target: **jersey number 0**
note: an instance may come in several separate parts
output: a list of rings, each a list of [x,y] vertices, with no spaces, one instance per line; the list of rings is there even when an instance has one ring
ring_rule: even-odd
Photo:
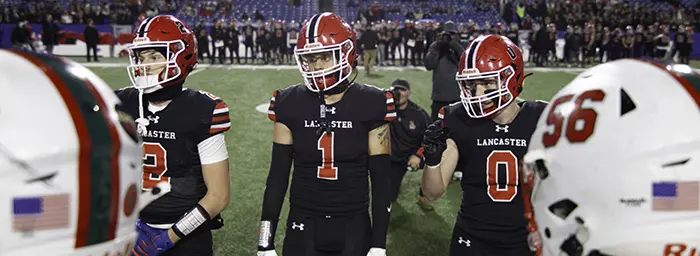
[[[167,152],[163,146],[159,143],[155,143],[143,142],[144,155],[143,160],[142,189],[146,190],[150,190],[154,187],[161,181],[170,182],[170,178],[163,176],[167,171]]]
[[[519,173],[518,169],[519,167],[517,157],[509,150],[493,150],[487,158],[487,176],[486,174],[487,192],[488,196],[495,202],[510,202],[514,199],[518,192]],[[504,173],[499,172],[499,169],[505,169]],[[499,177],[499,175],[502,175],[505,174],[505,178]]]
[[[318,141],[317,146],[318,150],[320,150],[322,155],[321,164],[318,168],[317,176],[319,179],[334,180],[338,180],[338,167],[333,166],[334,162],[334,132],[329,132],[331,133],[324,132]]]

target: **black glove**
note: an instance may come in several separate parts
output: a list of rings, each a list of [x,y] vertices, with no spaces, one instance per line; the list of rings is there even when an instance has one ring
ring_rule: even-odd
[[[429,48],[429,51],[436,53],[439,53],[441,48],[446,44],[446,42],[441,40],[437,40],[431,44]]]
[[[423,152],[425,159],[424,164],[429,166],[433,166],[437,165],[441,162],[442,154],[446,149],[446,141],[448,137],[449,133],[449,128],[444,125],[443,120],[437,120],[437,121],[429,125],[425,132],[423,142],[424,152]]]
[[[459,39],[458,37],[454,37],[448,44],[450,48],[458,54],[461,55],[464,51],[464,47],[459,43]]]

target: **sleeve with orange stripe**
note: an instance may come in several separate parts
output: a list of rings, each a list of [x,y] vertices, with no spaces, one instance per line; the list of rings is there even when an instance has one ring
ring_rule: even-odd
[[[227,105],[224,101],[220,99],[216,99],[216,104],[213,110],[211,124],[209,128],[209,136],[211,136],[228,131],[231,126],[229,114],[229,109]]]
[[[392,92],[388,91],[385,93],[386,99],[386,113],[384,117],[384,120],[390,122],[396,119],[397,118],[396,107],[395,103],[394,102],[394,98]]]
[[[275,90],[271,98],[268,109],[268,118],[272,121],[278,122],[277,121],[277,116],[275,111],[276,99],[277,98],[279,93],[278,90]]]

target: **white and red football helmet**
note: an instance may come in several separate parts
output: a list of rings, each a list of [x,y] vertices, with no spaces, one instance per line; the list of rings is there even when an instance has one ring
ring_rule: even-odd
[[[126,67],[132,83],[135,88],[142,90],[146,93],[151,93],[165,87],[177,84],[181,84],[196,67],[198,62],[197,49],[198,48],[196,38],[193,31],[184,23],[175,17],[170,15],[159,15],[144,19],[136,29],[135,34],[135,38],[132,43],[127,49],[130,57],[130,64]],[[144,64],[139,61],[138,56],[138,50],[153,49],[163,54],[166,58],[166,62]],[[161,66],[165,64],[165,68],[159,75],[147,75],[146,71],[154,66]]]
[[[555,95],[543,113],[531,138],[528,152],[524,158],[524,196],[526,203],[526,216],[529,220],[531,248],[539,250],[539,255],[636,255],[697,255],[700,244],[700,152],[700,75],[688,66],[630,59],[623,59],[596,66],[583,72]]]
[[[357,56],[356,51],[356,36],[349,24],[344,21],[341,17],[334,13],[326,12],[314,16],[304,23],[300,31],[298,40],[294,52],[299,70],[301,73],[305,84],[312,92],[327,91],[341,84],[353,82],[348,80],[354,69]],[[333,65],[323,70],[310,70],[308,62],[310,57],[316,54],[330,52],[333,59]]]
[[[460,90],[460,98],[469,116],[473,118],[483,118],[491,116],[507,106],[521,93],[524,80],[529,74],[524,74],[524,66],[523,57],[519,47],[506,37],[498,35],[484,35],[474,39],[461,55],[456,77]],[[483,95],[478,96],[474,95],[475,83],[485,79],[495,79],[498,85],[498,90],[488,91]],[[489,101],[494,103],[487,108],[483,105]]]
[[[143,151],[132,120],[117,110],[120,101],[107,84],[85,67],[66,59],[13,50],[0,50],[0,88],[4,93],[0,94],[0,168],[0,202],[5,210],[0,212],[0,255],[15,256],[38,255],[105,255],[109,256],[126,255],[134,245],[137,234],[135,226],[139,211],[158,196],[169,191],[169,184],[161,182],[159,195],[142,194],[140,189]]]

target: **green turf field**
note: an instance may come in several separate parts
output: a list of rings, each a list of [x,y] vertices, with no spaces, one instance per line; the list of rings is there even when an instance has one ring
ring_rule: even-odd
[[[219,68],[209,68],[198,72],[187,79],[186,87],[208,91],[224,99],[228,105],[231,113],[232,129],[226,135],[230,157],[231,187],[231,203],[223,213],[225,220],[225,227],[214,232],[214,248],[217,255],[255,255],[259,230],[259,222],[264,185],[270,159],[272,124],[264,114],[255,110],[255,106],[269,102],[273,90],[302,81],[297,70],[230,70]],[[448,255],[449,241],[458,208],[460,204],[461,192],[458,184],[453,182],[444,196],[434,204],[436,210],[432,212],[423,212],[415,202],[422,172],[407,173],[403,182],[399,201],[393,207],[388,238],[388,255],[407,256]],[[366,77],[362,71],[356,81],[387,88],[394,79],[400,78],[408,80],[412,84],[413,94],[412,99],[429,111],[431,88],[431,73],[423,71],[382,71],[376,76]],[[540,99],[548,101],[558,89],[565,85],[577,75],[572,72],[539,72],[529,78],[522,97],[529,100]],[[90,68],[114,88],[118,88],[130,85],[125,68]],[[279,228],[276,236],[277,248],[281,248],[284,235],[284,228]],[[285,227],[288,205],[285,201],[279,227]]]

